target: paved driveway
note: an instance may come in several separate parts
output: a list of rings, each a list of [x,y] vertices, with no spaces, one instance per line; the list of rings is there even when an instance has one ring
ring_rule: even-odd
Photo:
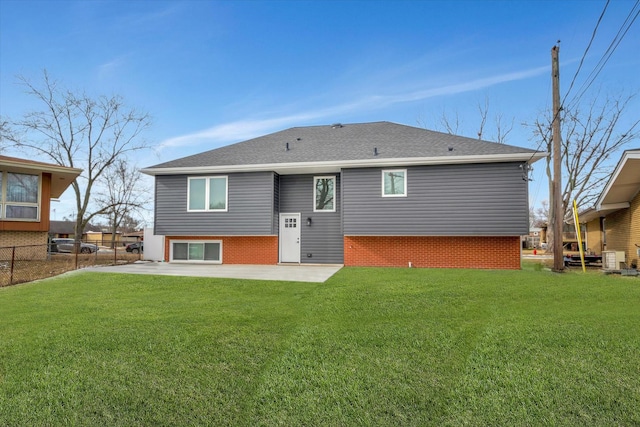
[[[183,276],[208,277],[266,280],[310,282],[324,282],[343,267],[339,265],[235,265],[188,264],[140,261],[136,263],[113,266],[97,266],[84,269],[84,271],[90,271],[116,273]]]

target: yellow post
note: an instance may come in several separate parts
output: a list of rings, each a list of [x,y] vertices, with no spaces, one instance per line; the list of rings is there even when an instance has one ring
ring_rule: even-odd
[[[584,257],[584,253],[581,234],[578,214],[577,205],[576,201],[574,199],[573,203],[573,207],[574,223],[578,240],[579,245],[579,249],[581,261],[583,272],[586,272],[586,269]]]

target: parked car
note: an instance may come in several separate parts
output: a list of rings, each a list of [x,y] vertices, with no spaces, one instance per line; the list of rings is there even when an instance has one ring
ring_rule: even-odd
[[[75,240],[70,238],[52,238],[51,252],[61,252],[70,253],[74,252]],[[80,242],[80,253],[87,254],[93,253],[99,251],[98,245]]]
[[[126,246],[126,251],[132,253],[141,253],[144,251],[143,242],[135,242],[137,243],[133,243]]]

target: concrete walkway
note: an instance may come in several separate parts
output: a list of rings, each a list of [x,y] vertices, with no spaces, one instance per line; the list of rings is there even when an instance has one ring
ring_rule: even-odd
[[[201,264],[187,264],[159,262],[139,261],[134,263],[114,266],[96,266],[83,269],[83,271],[89,271],[115,273],[182,276],[228,278],[285,281],[312,282],[324,282],[341,269],[342,265],[223,265]]]

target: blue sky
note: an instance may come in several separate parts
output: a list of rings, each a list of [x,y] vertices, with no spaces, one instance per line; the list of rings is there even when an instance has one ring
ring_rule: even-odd
[[[539,113],[551,105],[550,48],[561,39],[561,88],[566,92],[606,1],[138,1],[60,1],[0,0],[0,115],[14,118],[37,106],[16,82],[17,74],[37,80],[44,69],[68,87],[94,94],[121,94],[129,105],[149,111],[155,122],[146,137],[156,148],[155,152],[134,160],[143,167],[291,127],[335,123],[388,121],[443,130],[438,120],[443,113],[460,118],[459,134],[475,137],[479,118],[476,107],[488,100],[490,121],[496,113],[515,124],[507,143],[533,148],[538,146],[521,122],[533,122]],[[607,92],[640,90],[640,23],[635,22],[593,85]],[[636,1],[616,0],[610,3],[575,85],[579,87],[610,44]],[[542,162],[537,162],[530,193],[534,206],[547,196]],[[67,211],[69,191],[58,206],[58,219]],[[494,130],[489,122],[485,135],[490,140]],[[632,108],[640,112],[637,99]]]

